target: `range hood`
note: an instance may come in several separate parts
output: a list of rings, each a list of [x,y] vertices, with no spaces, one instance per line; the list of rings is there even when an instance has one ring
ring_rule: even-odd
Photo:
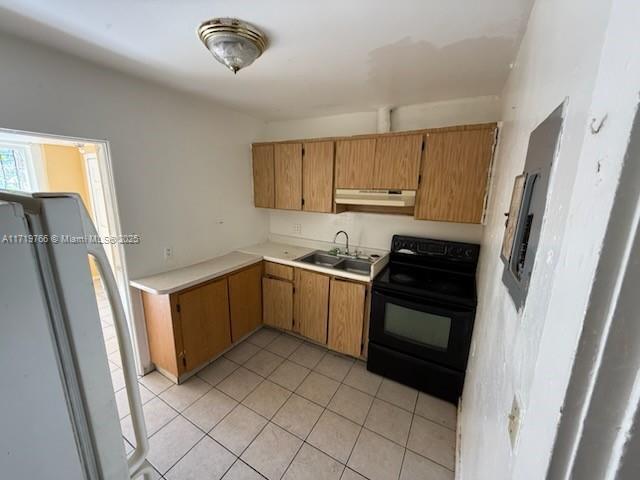
[[[416,192],[413,190],[389,190],[373,189],[369,190],[347,189],[336,189],[335,196],[335,204],[358,205],[383,206],[396,207],[410,207],[415,205],[415,198]]]

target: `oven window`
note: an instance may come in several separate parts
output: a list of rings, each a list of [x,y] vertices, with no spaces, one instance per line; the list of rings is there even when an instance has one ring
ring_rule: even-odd
[[[451,318],[411,309],[388,302],[387,301],[385,311],[384,326],[385,332],[418,343],[434,348],[445,350],[447,349],[451,327]]]

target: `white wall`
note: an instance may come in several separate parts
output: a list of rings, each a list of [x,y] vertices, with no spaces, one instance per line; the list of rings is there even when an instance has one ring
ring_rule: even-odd
[[[262,211],[253,207],[250,143],[256,140],[264,127],[263,122],[218,106],[205,100],[98,66],[65,54],[0,33],[0,58],[3,64],[0,79],[0,127],[19,130],[109,141],[121,229],[124,234],[136,233],[142,236],[142,244],[125,246],[126,263],[130,279],[194,263],[267,238],[268,216]],[[133,336],[138,348],[137,362],[140,374],[150,368],[150,360],[139,293],[132,292]],[[172,247],[173,255],[168,262],[164,260],[164,247]]]
[[[595,137],[588,126],[594,118],[596,124],[608,113],[609,119],[604,128],[610,132],[621,126],[621,115],[630,122],[630,112],[609,110],[608,95],[617,95],[616,77],[623,79],[624,75],[613,75],[600,63],[606,28],[614,32],[618,26],[608,24],[611,1],[538,0],[534,7],[515,65],[503,93],[503,127],[499,144],[487,227],[483,234],[479,275],[479,305],[462,406],[461,427],[461,467],[457,476],[466,480],[490,478],[527,480],[544,478],[548,463],[606,226],[620,170],[624,140],[616,137]],[[516,311],[501,281],[503,267],[499,255],[504,228],[503,212],[507,209],[515,176],[522,171],[530,132],[567,97],[568,103],[559,156],[553,167],[540,241],[526,305],[520,313]],[[519,398],[523,412],[521,429],[516,448],[512,452],[507,433],[507,421],[514,395]],[[623,62],[638,56],[632,44],[613,49]],[[628,111],[637,104],[637,85],[633,95],[629,95]]]
[[[470,242],[480,242],[483,226],[438,222],[418,221],[408,216],[371,214],[347,212],[340,214],[317,214],[271,210],[270,215],[270,234],[327,241],[332,241],[335,232],[342,229],[349,232],[351,244],[372,248],[389,249],[392,234],[403,234]],[[479,97],[450,101],[399,107],[392,111],[392,130],[399,131],[464,124],[492,122],[500,120],[500,103],[498,97]],[[376,111],[288,121],[267,122],[262,139],[266,141],[375,133],[377,122]],[[294,232],[294,225],[300,225],[300,233]]]
[[[392,131],[401,131],[448,126],[463,124],[494,122],[500,120],[500,102],[498,97],[494,96],[466,98],[456,100],[418,104],[397,107],[392,110]],[[371,111],[283,121],[272,121],[267,123],[262,136],[262,140],[267,141],[333,136],[343,136],[375,133],[377,126],[377,111],[373,108]]]
[[[250,143],[256,140],[264,127],[263,122],[218,106],[207,101],[101,67],[14,37],[0,34],[0,57],[2,61],[0,80],[0,127],[44,133],[108,140],[110,144],[119,210],[123,232],[142,234],[141,245],[125,247],[129,274],[133,278],[193,263],[267,238],[267,215],[252,205],[252,181]],[[174,257],[168,264],[164,262],[163,249],[167,246],[173,247]]]

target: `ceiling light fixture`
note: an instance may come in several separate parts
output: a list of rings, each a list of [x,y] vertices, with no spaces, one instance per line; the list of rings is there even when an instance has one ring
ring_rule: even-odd
[[[253,26],[243,21],[233,18],[216,18],[203,22],[198,29],[198,34],[203,43],[212,54],[214,58],[231,70],[235,74],[241,69],[253,63],[264,51],[267,45],[267,39],[265,35]]]

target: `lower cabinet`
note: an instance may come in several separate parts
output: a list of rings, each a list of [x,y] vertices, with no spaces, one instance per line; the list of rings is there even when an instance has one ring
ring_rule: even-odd
[[[232,342],[237,342],[249,333],[256,329],[262,322],[262,264],[260,263],[228,276],[229,306],[231,325],[231,336]]]
[[[356,357],[366,354],[363,350],[363,344],[367,323],[367,284],[351,281],[304,269],[295,268],[295,275],[293,331],[318,343],[326,345],[333,350]]]
[[[178,295],[179,317],[183,348],[181,354],[185,371],[189,371],[205,363],[231,345],[231,333],[229,313],[228,280],[224,278],[187,291]]]
[[[219,355],[237,341],[260,325],[262,318],[262,290],[261,285],[262,261],[245,269],[241,269],[228,275],[170,294],[159,295],[142,292],[142,296],[151,361],[162,371],[179,383],[192,371],[204,365]]]
[[[329,305],[329,295],[330,277],[326,275],[302,269],[296,269],[295,274],[295,308],[294,331],[301,335],[323,344],[327,344],[327,325]]]
[[[351,281],[312,271],[268,262],[253,265],[213,280],[171,294],[159,295],[142,292],[142,296],[151,360],[159,369],[179,383],[192,372],[210,361],[255,329],[262,323],[283,330],[293,331],[315,342],[326,345],[333,350],[357,357],[361,357],[365,325],[367,284]]]
[[[366,307],[366,285],[335,278],[331,278],[330,292],[328,334],[328,346],[332,349],[353,356],[360,356],[362,352],[364,319]]]
[[[286,330],[292,330],[293,324],[293,283],[290,281],[267,277],[264,277],[262,281],[263,295],[263,322],[267,325]]]

